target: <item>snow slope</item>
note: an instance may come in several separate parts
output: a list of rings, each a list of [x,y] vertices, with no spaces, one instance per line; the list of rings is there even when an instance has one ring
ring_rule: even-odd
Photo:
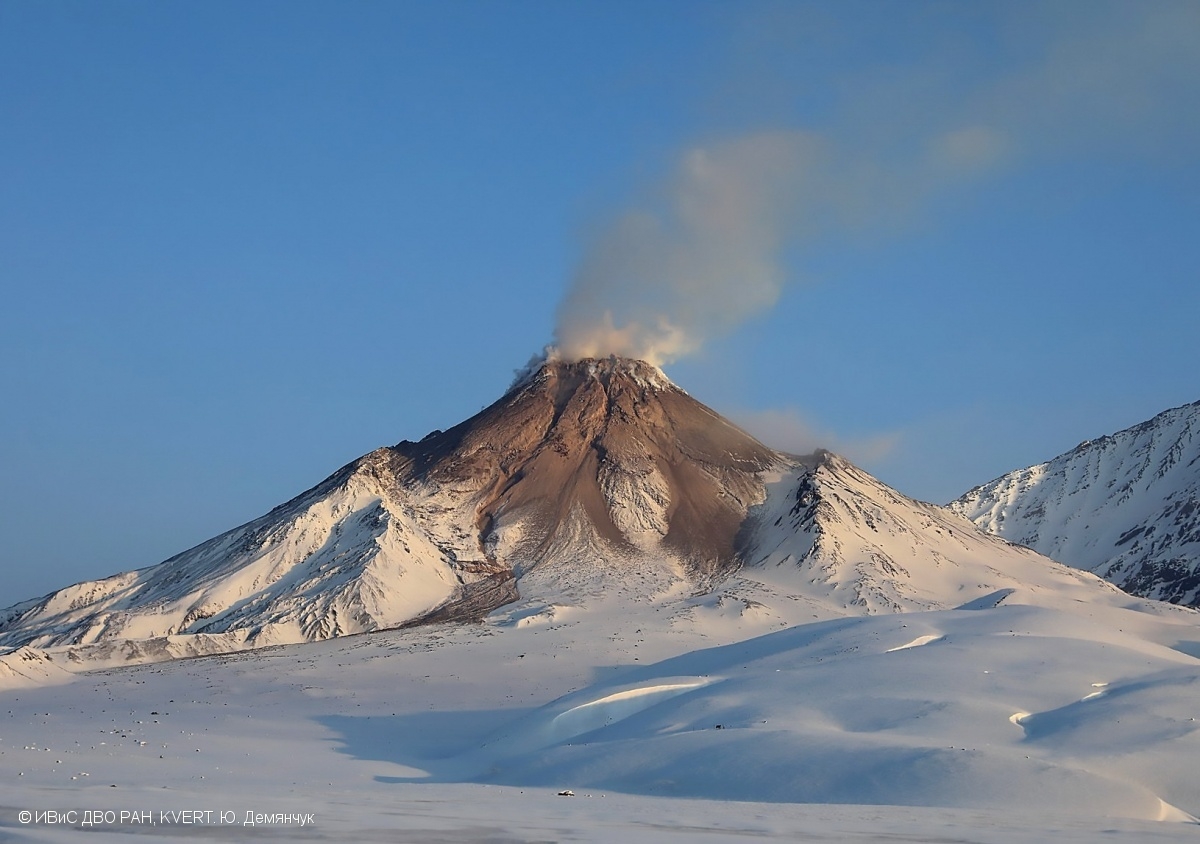
[[[200,810],[270,813],[313,813],[316,825],[305,829],[139,828],[117,822],[99,831],[146,842],[187,834],[220,841],[252,833],[310,840],[369,840],[792,841],[866,841],[903,833],[915,840],[1015,841],[1066,840],[1194,840],[1200,788],[1194,776],[1200,635],[1197,612],[1111,592],[1109,600],[1082,602],[1063,595],[1055,608],[1024,602],[1019,592],[988,596],[965,609],[860,615],[804,624],[810,605],[781,599],[764,614],[682,606],[675,597],[598,596],[584,609],[522,614],[504,607],[479,625],[442,624],[227,655],[82,673],[67,685],[0,691],[0,839],[20,841],[71,841],[75,828],[20,823],[21,809]],[[745,609],[730,590],[714,597]],[[753,588],[733,577],[731,591]]]
[[[1020,592],[1024,600],[1050,606],[1064,600],[1110,601],[1118,591],[1093,575],[1054,562],[1030,550],[979,532],[971,523],[944,508],[909,499],[838,456],[824,451],[804,463],[779,473],[769,484],[765,504],[753,510],[746,526],[743,577],[768,577],[792,593],[823,604],[829,614],[892,612],[956,607],[1003,590]]]
[[[0,643],[51,649],[67,645],[88,646],[101,653],[118,651],[129,659],[156,659],[220,652],[280,643],[312,640],[394,626],[435,607],[455,594],[464,576],[453,555],[453,524],[424,518],[426,514],[397,500],[379,474],[386,454],[375,452],[352,464],[312,490],[256,520],[156,566],[70,587],[37,600],[17,605],[0,615]]]
[[[949,506],[983,529],[1064,562],[1094,572],[1132,593],[1193,606],[1200,605],[1200,406],[1200,402],[1166,411],[1137,426],[1085,443],[1048,462],[1015,471],[966,493]]]
[[[73,677],[72,673],[56,664],[50,655],[32,648],[22,647],[10,652],[0,655],[0,689],[9,689],[52,685],[70,682]]]
[[[1186,815],[1163,803],[1162,795],[1196,809],[1200,792],[1187,773],[1200,744],[1194,720],[1200,664],[1170,649],[1112,635],[1106,626],[1027,606],[1001,606],[994,609],[849,619],[791,628],[748,641],[678,657],[567,696],[503,729],[478,752],[478,779],[509,784],[596,788],[715,799],[1007,808],[1047,811],[1062,807],[1149,819],[1183,819]]]

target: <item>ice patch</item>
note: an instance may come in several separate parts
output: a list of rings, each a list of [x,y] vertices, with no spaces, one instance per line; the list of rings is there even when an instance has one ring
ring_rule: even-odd
[[[1160,809],[1157,820],[1161,822],[1194,823],[1200,823],[1199,819],[1159,798],[1160,805]]]
[[[562,741],[618,722],[662,701],[701,687],[714,681],[710,678],[696,678],[675,682],[670,682],[624,690],[571,708],[554,717],[548,726],[549,736],[553,741]]]
[[[921,636],[903,645],[891,648],[885,652],[889,653],[919,647],[944,639],[945,636],[930,634]]]

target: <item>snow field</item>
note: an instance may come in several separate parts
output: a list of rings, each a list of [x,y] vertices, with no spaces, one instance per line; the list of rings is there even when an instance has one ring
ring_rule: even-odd
[[[1117,606],[1075,606],[1079,613],[1006,601],[989,608],[839,618],[803,624],[798,617],[810,608],[764,590],[755,593],[772,615],[729,616],[721,626],[674,603],[599,601],[537,624],[514,624],[510,607],[482,626],[442,626],[82,674],[65,686],[10,689],[0,694],[0,769],[7,807],[88,807],[141,806],[315,811],[322,835],[367,840],[401,828],[463,842],[504,835],[587,840],[688,840],[684,830],[698,824],[717,840],[862,840],[901,823],[941,836],[968,816],[981,825],[962,840],[1038,840],[1032,827],[1096,832],[1159,819],[1185,821],[1200,808],[1200,789],[1191,774],[1199,747],[1195,725],[1200,660],[1162,643],[1195,633],[1193,614],[1140,612]],[[0,833],[32,841],[64,840],[65,831],[23,829],[0,809]],[[1138,840],[1194,835],[1193,825],[1169,824]],[[940,808],[931,815],[901,806]],[[576,798],[552,797],[567,788]]]

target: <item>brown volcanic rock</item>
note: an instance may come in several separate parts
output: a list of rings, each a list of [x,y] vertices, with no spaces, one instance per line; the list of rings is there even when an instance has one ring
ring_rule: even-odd
[[[492,405],[449,431],[433,433],[418,443],[403,442],[392,448],[401,478],[474,493],[479,544],[489,562],[524,573],[535,566],[555,562],[555,552],[582,524],[596,538],[618,550],[650,550],[657,544],[681,558],[695,574],[710,576],[736,564],[735,540],[748,508],[763,499],[763,484],[757,474],[778,460],[778,455],[675,386],[656,368],[640,361],[610,358],[571,362],[550,361]],[[514,519],[525,524],[513,559],[496,559],[498,532]]]

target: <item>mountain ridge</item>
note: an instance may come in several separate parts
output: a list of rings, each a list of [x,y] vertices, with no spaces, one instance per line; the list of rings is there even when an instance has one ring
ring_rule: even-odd
[[[1137,595],[1200,607],[1200,401],[1165,410],[1152,418],[1115,433],[1084,442],[1051,460],[1009,473],[972,489],[948,506],[985,530],[1101,576]]]
[[[31,647],[63,652],[77,662],[147,661],[233,651],[446,621],[478,621],[503,606],[513,616],[613,600],[670,606],[704,595],[762,608],[746,615],[774,625],[792,617],[786,603],[800,601],[817,617],[955,607],[1007,590],[1031,600],[1064,588],[1109,601],[1111,586],[979,531],[957,514],[908,498],[829,451],[799,457],[770,449],[676,387],[656,366],[615,357],[571,362],[549,360],[514,383],[499,400],[454,427],[371,451],[276,509],[154,566],[75,585],[0,611],[0,648]]]

